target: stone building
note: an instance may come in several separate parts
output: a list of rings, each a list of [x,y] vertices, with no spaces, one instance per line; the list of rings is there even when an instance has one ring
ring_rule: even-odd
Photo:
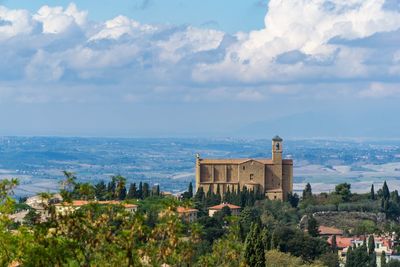
[[[224,193],[229,189],[231,192],[246,187],[251,190],[261,190],[270,199],[274,199],[285,200],[289,192],[292,192],[293,186],[293,161],[290,159],[282,159],[283,141],[278,135],[272,139],[272,159],[202,159],[198,154],[196,157],[196,190],[202,187],[206,193],[211,188],[215,193],[219,184],[220,192]]]

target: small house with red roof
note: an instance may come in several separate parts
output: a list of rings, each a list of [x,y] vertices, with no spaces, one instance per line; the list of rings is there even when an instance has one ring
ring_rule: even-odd
[[[133,213],[137,211],[138,205],[133,204],[121,203],[123,202],[113,200],[109,201],[95,201],[79,200],[75,200],[71,202],[67,202],[59,203],[55,204],[55,210],[57,215],[64,215],[75,211],[83,206],[91,204],[108,205],[120,205],[124,207],[126,211]]]
[[[221,211],[224,207],[228,207],[231,211],[231,214],[236,216],[240,214],[240,210],[241,208],[242,207],[227,203],[222,203],[220,204],[215,206],[209,207],[209,216],[212,217],[213,217],[215,213]]]
[[[179,206],[178,208],[177,206],[177,212],[179,217],[183,219],[185,221],[189,223],[191,223],[197,220],[197,218],[198,210],[193,208],[183,207]]]

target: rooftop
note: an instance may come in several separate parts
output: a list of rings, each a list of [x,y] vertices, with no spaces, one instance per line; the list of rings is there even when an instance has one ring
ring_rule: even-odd
[[[241,164],[252,160],[258,162],[262,164],[268,165],[272,165],[273,163],[272,159],[261,159],[241,158],[237,158],[235,159],[200,159],[200,164]],[[293,164],[293,160],[291,159],[283,159],[283,164]]]
[[[231,209],[239,209],[242,207],[231,204],[227,203],[221,203],[221,204],[214,206],[208,208],[211,210],[222,210],[222,208],[227,207],[229,207]]]
[[[193,208],[183,207],[179,206],[178,208],[177,206],[177,212],[180,213],[185,213],[198,212],[198,210]]]
[[[139,205],[123,203],[119,201],[114,200],[108,201],[95,201],[79,200],[75,200],[71,202],[72,203],[67,202],[55,204],[55,206],[71,206],[78,207],[91,204],[110,205],[121,205],[125,207],[126,208],[134,208],[138,206]]]
[[[325,226],[319,226],[319,229],[320,235],[343,235],[343,231],[337,228]]]

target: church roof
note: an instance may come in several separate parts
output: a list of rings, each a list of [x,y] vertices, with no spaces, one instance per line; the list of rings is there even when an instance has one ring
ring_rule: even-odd
[[[261,159],[256,159],[245,158],[241,159],[200,159],[200,164],[240,164],[253,160],[262,164],[268,165],[272,165],[273,163],[272,159],[265,159],[267,158]],[[283,159],[283,164],[293,164],[293,161],[290,159]]]

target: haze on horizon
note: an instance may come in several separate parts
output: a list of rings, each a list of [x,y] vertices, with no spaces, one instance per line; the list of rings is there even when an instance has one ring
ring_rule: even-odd
[[[398,122],[400,89],[400,0],[305,0],[293,1],[271,0],[234,1],[126,0],[114,2],[111,8],[109,1],[58,1],[30,0],[0,1],[0,135],[115,136],[191,136],[270,137],[278,133],[286,138],[332,137],[395,138],[400,137],[400,126]]]

